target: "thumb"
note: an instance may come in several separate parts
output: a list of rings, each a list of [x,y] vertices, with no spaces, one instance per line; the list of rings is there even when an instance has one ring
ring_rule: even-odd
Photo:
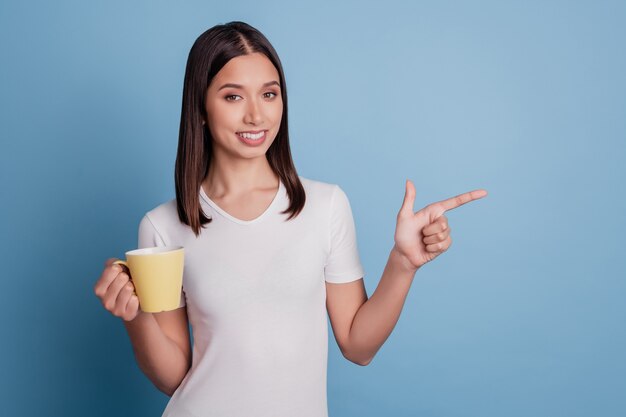
[[[412,182],[407,179],[405,186],[405,195],[404,199],[403,204],[400,210],[401,213],[405,212],[409,214],[414,214],[413,208],[414,204],[415,197],[416,191],[414,186]]]

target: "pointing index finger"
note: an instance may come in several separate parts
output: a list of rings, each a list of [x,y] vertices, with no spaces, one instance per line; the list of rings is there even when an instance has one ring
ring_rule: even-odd
[[[487,195],[487,191],[482,189],[478,189],[473,191],[467,192],[437,203],[439,205],[443,208],[444,212],[458,207],[469,202],[485,197]]]

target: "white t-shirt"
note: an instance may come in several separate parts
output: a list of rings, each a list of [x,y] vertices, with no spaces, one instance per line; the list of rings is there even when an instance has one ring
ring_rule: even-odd
[[[181,307],[186,305],[194,340],[191,368],[167,405],[162,417],[327,417],[327,368],[328,334],[325,282],[344,283],[363,278],[364,272],[358,253],[353,216],[347,196],[338,185],[299,177],[306,191],[306,204],[297,218],[286,221],[288,214],[279,213],[288,207],[289,200],[282,180],[275,198],[264,213],[250,221],[240,220],[225,212],[200,189],[200,202],[204,213],[212,219],[196,238],[189,226],[179,222],[175,198],[146,213],[139,225],[139,247],[181,245],[186,249]]]

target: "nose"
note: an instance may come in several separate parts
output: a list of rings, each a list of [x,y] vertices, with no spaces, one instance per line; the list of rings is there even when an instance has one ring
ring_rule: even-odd
[[[244,122],[248,124],[257,125],[261,124],[263,121],[263,117],[261,108],[258,102],[254,99],[249,99]]]

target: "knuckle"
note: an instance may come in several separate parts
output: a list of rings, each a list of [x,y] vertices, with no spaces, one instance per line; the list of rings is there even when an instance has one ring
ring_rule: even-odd
[[[138,309],[139,304],[137,296],[133,294],[131,296],[127,306],[130,311],[137,311]]]
[[[128,307],[125,313],[125,320],[127,321],[131,321],[136,317],[138,313],[138,309],[135,307],[136,308]]]

